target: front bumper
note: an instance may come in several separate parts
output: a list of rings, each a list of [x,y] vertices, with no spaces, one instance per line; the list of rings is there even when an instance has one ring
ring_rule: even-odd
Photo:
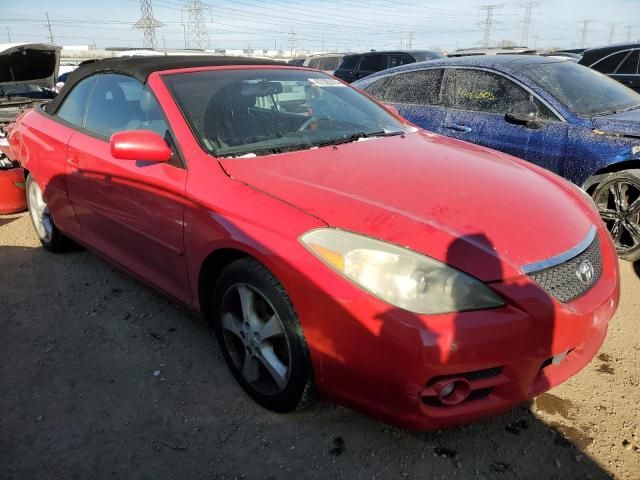
[[[405,428],[422,430],[435,429],[473,421],[502,412],[557,385],[578,372],[595,356],[605,338],[609,319],[614,315],[619,299],[619,284],[617,260],[608,235],[602,229],[598,231],[603,245],[603,274],[592,289],[572,302],[564,304],[549,296],[526,276],[505,280],[491,286],[508,300],[508,305],[499,309],[430,316],[415,315],[388,305],[364,293],[346,281],[334,279],[327,288],[305,285],[292,286],[290,293],[300,316],[313,361],[318,390],[329,398],[385,421]],[[436,388],[444,380],[463,377],[473,391],[463,403],[447,406],[438,400]]]

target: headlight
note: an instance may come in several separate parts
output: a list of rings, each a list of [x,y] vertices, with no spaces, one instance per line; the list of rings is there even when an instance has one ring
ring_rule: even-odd
[[[456,269],[436,260],[416,253],[410,250],[350,232],[328,228],[310,231],[301,237],[302,244],[318,257],[354,283],[391,305],[419,314],[435,314],[500,307],[506,304],[495,292],[482,282]]]

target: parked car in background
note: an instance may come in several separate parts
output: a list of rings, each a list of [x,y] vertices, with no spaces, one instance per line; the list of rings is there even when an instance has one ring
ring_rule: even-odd
[[[348,83],[355,81],[382,70],[406,64],[429,60],[433,59],[444,58],[444,56],[438,52],[426,50],[409,50],[405,51],[400,51],[372,52],[348,55],[344,57],[342,62],[334,74],[337,77]]]
[[[607,75],[634,90],[640,93],[640,43],[634,42],[589,49],[584,52],[582,57],[578,63],[587,66]]]
[[[538,50],[525,47],[517,47],[494,48],[477,48],[459,49],[446,55],[451,58],[469,56],[492,55],[510,55],[514,54],[531,55],[536,55]]]
[[[224,358],[243,389],[260,404],[279,413],[292,410],[311,392],[312,382],[327,397],[394,424],[413,429],[434,429],[497,414],[566,380],[586,365],[598,351],[619,299],[618,264],[611,241],[589,199],[563,179],[524,161],[417,129],[359,91],[322,72],[233,57],[152,57],[107,60],[79,68],[53,103],[20,116],[9,137],[25,164],[30,212],[38,238],[49,250],[61,250],[72,237],[199,312],[213,323]],[[296,114],[278,104],[283,93],[289,105],[294,94],[310,107]]]
[[[568,52],[549,52],[545,53],[541,53],[538,55],[546,57],[564,59],[568,59],[577,63],[582,56],[581,54]]]
[[[303,66],[310,68],[321,70],[331,75],[335,72],[341,64],[345,54],[337,53],[339,54],[320,54],[307,57],[303,64]]]
[[[42,103],[50,101],[55,95],[54,84],[59,66],[60,48],[52,45],[46,44],[14,43],[10,44],[0,44],[0,214],[20,212],[26,209],[25,187],[22,169],[11,155],[6,136],[6,128],[9,122],[24,111]]]
[[[432,61],[401,67],[369,77],[353,85],[396,107],[401,115],[415,124],[430,131],[492,148],[522,158],[559,174],[585,190],[592,196],[614,239],[619,256],[628,260],[640,260],[640,95],[600,73],[570,61],[537,56],[493,55]]]
[[[305,58],[298,58],[296,59],[292,59],[287,62],[288,65],[295,66],[303,66],[304,62],[305,62]]]

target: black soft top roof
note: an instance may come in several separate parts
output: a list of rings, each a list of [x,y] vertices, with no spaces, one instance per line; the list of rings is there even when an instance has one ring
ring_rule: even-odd
[[[64,99],[77,83],[90,76],[97,73],[119,73],[131,76],[145,83],[150,74],[157,71],[209,66],[258,65],[267,65],[282,66],[287,64],[268,59],[240,57],[205,55],[184,55],[166,56],[137,56],[110,58],[81,65],[70,74],[61,92],[46,107],[47,113],[55,113]]]

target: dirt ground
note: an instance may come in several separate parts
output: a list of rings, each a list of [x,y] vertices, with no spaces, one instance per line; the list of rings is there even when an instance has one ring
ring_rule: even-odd
[[[438,432],[412,433],[391,427],[341,407],[321,402],[308,410],[286,415],[269,413],[252,402],[235,383],[205,322],[85,250],[57,256],[41,250],[26,215],[0,216],[0,479],[293,479],[316,478],[346,479],[477,478],[559,479],[640,478],[640,267],[621,263],[623,289],[620,310],[610,325],[609,335],[598,357],[577,376],[527,405],[485,422]]]

